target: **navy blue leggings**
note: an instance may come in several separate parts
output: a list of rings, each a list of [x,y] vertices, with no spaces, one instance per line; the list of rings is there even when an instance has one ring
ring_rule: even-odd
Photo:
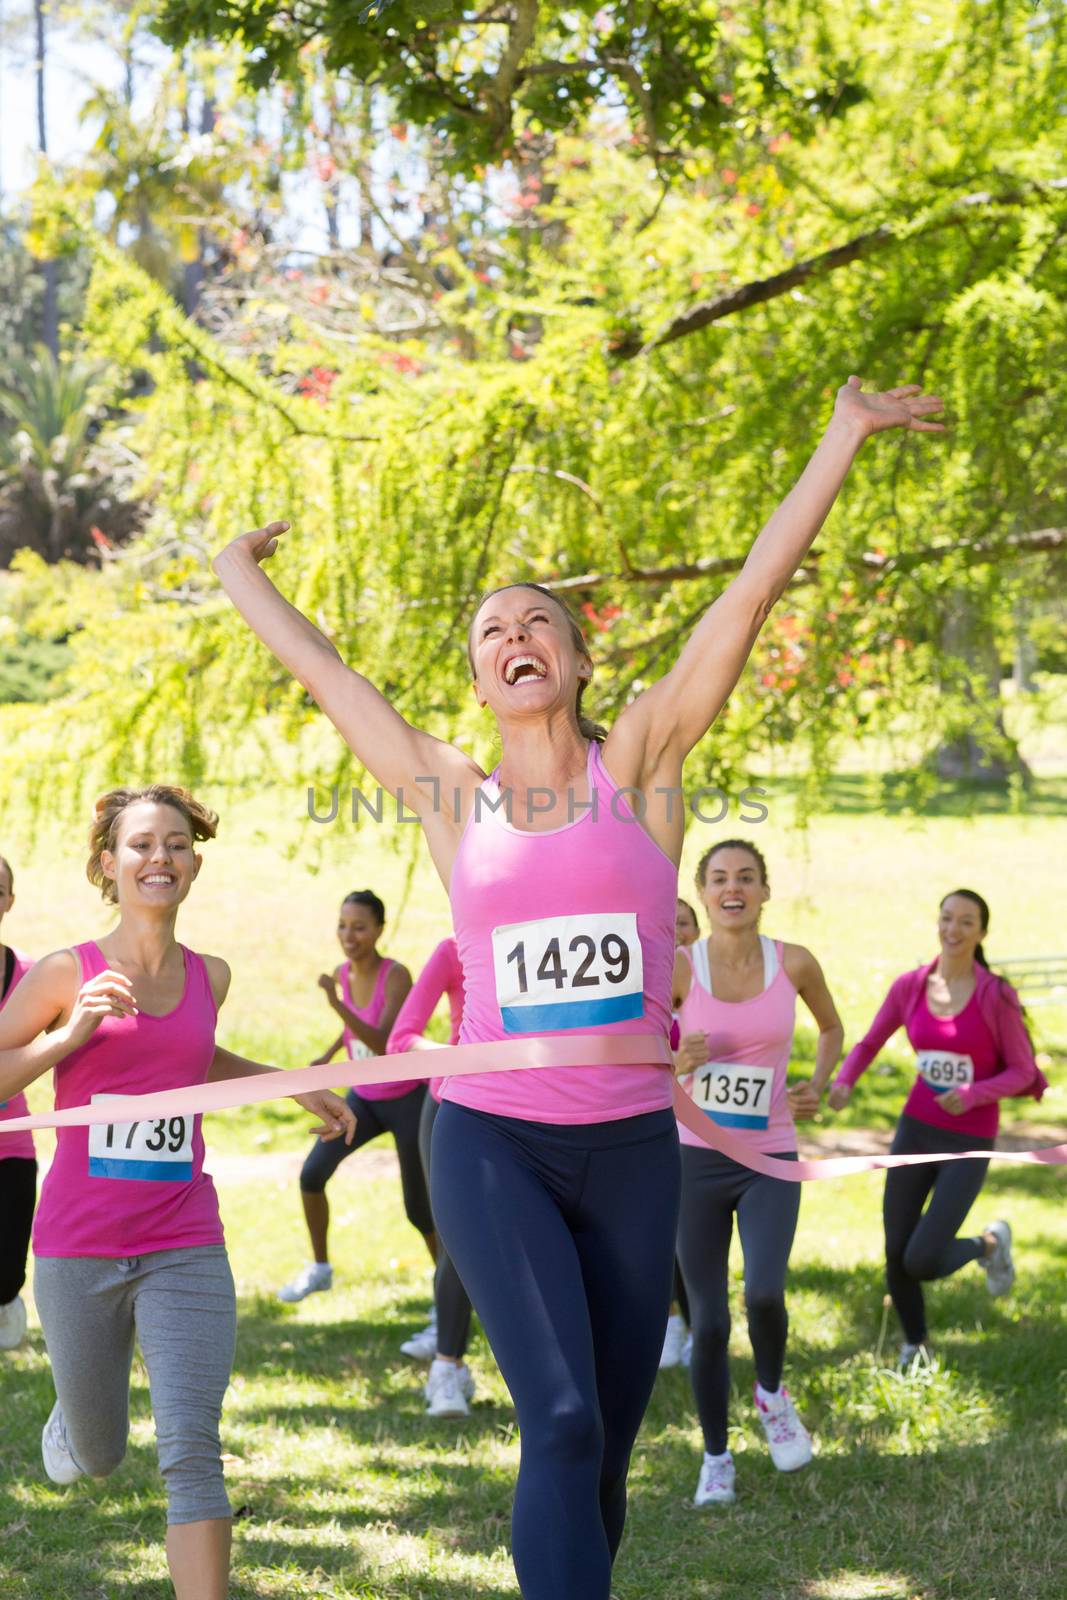
[[[609,1123],[557,1127],[489,1115],[444,1101],[433,1130],[430,1199],[442,1238],[467,1288],[515,1404],[521,1436],[521,1456],[512,1520],[513,1557],[524,1600],[609,1600],[611,1568],[624,1528],[629,1456],[655,1381],[670,1302],[680,1186],[679,1148],[674,1114],[666,1110]]]

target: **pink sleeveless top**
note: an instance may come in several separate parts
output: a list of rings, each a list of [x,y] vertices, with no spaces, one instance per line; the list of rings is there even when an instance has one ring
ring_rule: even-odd
[[[390,1034],[387,1046],[387,1053],[399,1053],[411,1050],[416,1039],[421,1037],[440,999],[447,994],[450,1010],[450,1045],[458,1042],[463,1010],[463,976],[455,940],[449,937],[438,944],[402,1005]],[[442,1078],[431,1078],[428,1083],[429,1093],[439,1101]]]
[[[452,873],[451,902],[465,993],[460,1042],[485,1042],[533,1035],[564,1036],[569,1032],[645,1035],[664,1040],[669,1032],[677,870],[648,835],[603,766],[598,743],[592,741],[588,753],[589,806],[561,828],[539,832],[517,829],[489,804],[476,804],[463,834]],[[653,1063],[642,1065],[544,1068],[443,1078],[440,1098],[499,1115],[554,1124],[609,1122],[669,1107],[673,1101],[670,1069]],[[500,799],[496,770],[480,787],[488,803]]]
[[[385,1006],[385,985],[388,972],[395,963],[389,958],[383,958],[377,974],[374,990],[369,1004],[362,1008],[354,1004],[350,984],[348,962],[343,963],[336,971],[345,1004],[360,1018],[373,1026],[377,1026]],[[395,1083],[389,1082],[358,1087],[355,1092],[368,1101],[379,1101],[399,1098],[419,1086],[420,1080],[405,1080]],[[346,1026],[343,1031],[345,1047],[351,1060],[372,1060],[376,1054]]]
[[[702,1032],[708,1035],[709,1063],[681,1080],[682,1086],[713,1122],[742,1136],[757,1154],[783,1154],[797,1150],[796,1133],[787,1098],[787,1070],[790,1062],[795,1021],[796,991],[784,968],[783,944],[761,937],[764,954],[765,986],[760,994],[744,1002],[726,1002],[712,996],[707,941],[702,940],[684,952],[694,970],[689,992],[679,1012],[681,1036]],[[696,1135],[680,1124],[679,1137],[684,1144],[704,1149]]]
[[[33,1249],[38,1256],[122,1258],[175,1248],[220,1244],[223,1234],[213,1182],[203,1170],[204,1148],[200,1117],[178,1116],[155,1121],[57,1129],[56,1154],[44,1181],[33,1233]],[[204,960],[182,946],[186,971],[185,986],[178,1006],[163,1016],[106,1016],[92,1037],[58,1064],[54,1071],[56,1109],[94,1102],[108,1095],[144,1093],[205,1083],[214,1057],[216,1009]],[[100,946],[91,942],[72,947],[81,965],[81,984],[108,968]]]
[[[13,1158],[34,1160],[36,1154],[32,1133],[27,1130],[11,1134],[0,1133],[0,1160]],[[0,1128],[4,1119],[24,1116],[29,1114],[24,1092],[18,1092],[5,1101],[0,1100]],[[0,1000],[1,1008],[32,964],[30,959],[16,951],[12,950],[14,960],[11,981],[6,992]],[[2,984],[6,953],[4,946],[0,945],[0,984]]]

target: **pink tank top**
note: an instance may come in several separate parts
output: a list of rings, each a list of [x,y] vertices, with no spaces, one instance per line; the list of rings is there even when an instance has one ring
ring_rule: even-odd
[[[787,1075],[794,1035],[796,991],[785,970],[782,944],[760,936],[764,955],[765,987],[760,994],[744,1002],[725,1002],[712,995],[707,941],[702,940],[684,952],[693,969],[693,980],[679,1013],[681,1036],[702,1032],[708,1035],[709,1063],[681,1080],[682,1085],[711,1121],[740,1135],[757,1154],[784,1154],[797,1150],[795,1129],[787,1098]],[[679,1136],[683,1144],[702,1148],[698,1137],[679,1123]]]
[[[32,1134],[29,1130],[11,1134],[0,1133],[0,1160],[16,1158],[34,1160],[36,1152]],[[0,1127],[4,1119],[29,1115],[25,1094],[18,1092],[5,1101],[0,1101]],[[12,950],[14,961],[11,980],[7,990],[0,1000],[0,1009],[32,964],[30,959],[16,951]],[[0,944],[0,983],[2,985],[6,953],[5,948]]]
[[[336,974],[339,980],[345,1004],[360,1018],[373,1026],[377,1026],[383,1013],[385,1002],[385,985],[388,972],[395,963],[389,958],[384,958],[379,967],[373,993],[369,1004],[362,1008],[355,1005],[351,993],[348,962],[339,967]],[[381,1101],[399,1098],[419,1086],[420,1079],[359,1086],[356,1092],[366,1101]],[[346,1026],[343,1031],[345,1046],[351,1060],[372,1060],[376,1054]]]
[[[440,999],[447,994],[450,1010],[450,1045],[458,1042],[463,1010],[463,975],[454,938],[449,937],[438,944],[403,1003],[388,1040],[387,1051],[392,1054],[412,1050],[416,1039],[421,1037]],[[431,1078],[428,1084],[429,1092],[435,1100],[440,1100],[441,1078]]]
[[[476,803],[463,833],[451,878],[451,905],[466,994],[460,1042],[487,1042],[533,1035],[564,1036],[569,1032],[645,1035],[664,1040],[669,1032],[677,869],[644,830],[604,767],[595,740],[588,752],[589,806],[561,828],[539,832],[518,829],[490,806],[501,798],[496,771],[480,786],[486,804]],[[443,1078],[440,1098],[499,1115],[558,1125],[609,1122],[669,1107],[673,1098],[670,1069],[653,1065],[559,1067]]]
[[[122,1258],[169,1249],[222,1243],[223,1234],[213,1182],[203,1170],[204,1150],[200,1115],[155,1121],[57,1129],[56,1154],[44,1181],[33,1233],[33,1249],[38,1256]],[[184,991],[178,1006],[165,1015],[107,1016],[90,1039],[58,1064],[54,1071],[56,1109],[98,1101],[105,1096],[157,1091],[205,1083],[214,1057],[216,1009],[204,960],[183,946],[186,974]],[[72,947],[81,967],[80,984],[108,968],[100,946],[91,942]]]
[[[995,1138],[999,1124],[999,1105],[995,1102],[957,1114],[941,1109],[939,1098],[949,1089],[992,1077],[1000,1066],[996,1043],[981,1013],[976,991],[961,1011],[953,1017],[939,1017],[930,1012],[925,987],[906,1022],[907,1037],[916,1053],[917,1076],[903,1109],[904,1113],[932,1126],[982,1138]]]

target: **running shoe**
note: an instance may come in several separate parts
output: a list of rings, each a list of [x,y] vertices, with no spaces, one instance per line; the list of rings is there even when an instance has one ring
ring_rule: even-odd
[[[674,1313],[668,1318],[659,1366],[660,1370],[683,1365],[683,1356],[687,1333],[685,1321],[680,1314]]]
[[[981,1264],[986,1272],[987,1286],[992,1297],[1000,1297],[1009,1293],[1014,1283],[1016,1275],[1011,1251],[1012,1231],[1008,1221],[998,1220],[989,1224],[983,1231],[983,1235],[990,1235],[996,1240],[992,1252],[981,1260]]]
[[[314,1262],[303,1269],[291,1280],[278,1291],[277,1298],[286,1303],[294,1303],[300,1301],[312,1293],[329,1290],[332,1286],[332,1266],[328,1263]]]
[[[933,1353],[930,1345],[926,1342],[915,1343],[906,1341],[901,1345],[898,1356],[897,1365],[900,1371],[905,1373],[911,1371],[913,1367],[929,1367],[933,1361]]]
[[[424,1329],[403,1342],[400,1346],[401,1353],[416,1360],[433,1360],[437,1353],[437,1323],[435,1315]]]
[[[468,1393],[473,1393],[473,1382],[468,1371],[464,1382],[465,1369],[445,1360],[435,1359],[432,1363],[424,1391],[427,1401],[427,1414],[434,1417],[447,1418],[469,1415]]]
[[[57,1399],[42,1432],[42,1456],[46,1473],[53,1482],[62,1485],[70,1485],[84,1475],[72,1456],[60,1406]]]
[[[799,1419],[788,1391],[783,1385],[776,1394],[762,1395],[758,1384],[754,1388],[755,1403],[767,1440],[772,1461],[779,1470],[785,1472],[797,1470],[808,1464],[813,1456],[811,1436]]]
[[[713,1457],[705,1452],[693,1503],[697,1506],[708,1504],[732,1504],[735,1500],[735,1467],[730,1453],[726,1452],[723,1456]]]
[[[0,1350],[16,1349],[22,1342],[26,1332],[27,1318],[25,1306],[21,1296],[16,1295],[12,1300],[0,1306]]]

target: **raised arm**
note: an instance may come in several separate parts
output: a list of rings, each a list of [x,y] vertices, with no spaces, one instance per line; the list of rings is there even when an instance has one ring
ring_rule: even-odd
[[[435,779],[450,789],[475,787],[484,775],[463,751],[411,726],[368,679],[347,666],[326,636],[280,593],[262,568],[290,524],[276,521],[263,529],[243,534],[225,547],[213,561],[213,568],[234,605],[257,637],[309,692],[365,768],[394,795],[402,788],[405,807],[424,816],[439,793],[431,784],[415,785],[418,778]]]
[[[942,408],[939,398],[922,395],[917,385],[902,386],[882,394],[862,392],[861,380],[853,375],[837,393],[834,412],[823,437],[803,473],[756,538],[742,570],[705,613],[684,646],[674,667],[621,713],[604,751],[613,776],[640,771],[645,786],[679,782],[682,762],[713,723],[737,681],[766,618],[805,557],[836,498],[859,449],[870,435],[895,427],[921,432],[945,432],[943,426],[923,419]],[[620,759],[613,760],[613,745],[621,747]],[[644,754],[637,760],[636,745]]]

